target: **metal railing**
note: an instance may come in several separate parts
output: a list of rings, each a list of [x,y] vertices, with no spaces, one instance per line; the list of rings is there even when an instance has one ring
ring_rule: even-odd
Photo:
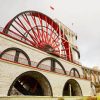
[[[53,71],[51,71],[51,66],[46,65],[44,64],[40,64],[39,67],[36,67],[38,63],[39,62],[31,61],[31,65],[32,66],[28,65],[28,63],[27,59],[19,57],[18,60],[18,62],[15,62],[14,60],[15,56],[11,54],[5,53],[5,55],[4,53],[0,59],[12,62],[20,64],[27,65],[33,68],[37,68],[43,70],[56,73],[61,74],[65,75],[63,74],[65,74],[63,70],[64,69],[55,68],[55,70]],[[82,79],[90,80],[89,76],[88,78],[86,78],[82,75],[80,75],[80,78],[77,74],[75,77],[72,73],[71,76],[69,71],[66,71],[66,75],[69,76]],[[0,53],[1,55],[1,51]]]

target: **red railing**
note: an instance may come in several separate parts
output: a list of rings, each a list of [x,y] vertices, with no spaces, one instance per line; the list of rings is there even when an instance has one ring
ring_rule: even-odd
[[[28,65],[28,63],[27,59],[19,57],[18,62],[15,62],[14,59],[14,55],[13,55],[7,53],[3,54],[3,55],[0,59],[12,62],[25,65]],[[51,73],[51,66],[46,65],[44,64],[40,64],[38,68],[39,69],[47,71],[50,71]],[[68,75],[71,73],[68,71],[66,71],[66,75],[69,76],[83,79],[90,80],[90,78],[84,78],[83,74],[82,76],[81,74],[80,77],[78,75],[74,76],[72,73],[72,75]],[[53,72],[55,73],[62,74],[64,75],[64,71],[62,69],[56,68],[55,69]],[[31,66],[29,67],[36,68],[38,67],[36,67],[38,63],[33,61],[31,61]],[[0,53],[1,55],[1,51]]]

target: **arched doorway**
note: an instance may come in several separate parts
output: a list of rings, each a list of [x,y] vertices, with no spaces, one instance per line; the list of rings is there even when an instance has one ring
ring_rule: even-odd
[[[63,91],[63,96],[82,96],[82,92],[80,86],[77,81],[73,79],[69,79],[65,84]]]
[[[17,77],[14,81],[10,87],[9,91],[8,92],[8,96],[15,95],[26,95],[41,96],[52,96],[53,95],[52,92],[51,86],[49,82],[46,77],[42,74],[38,72],[34,71],[30,71],[26,72]]]

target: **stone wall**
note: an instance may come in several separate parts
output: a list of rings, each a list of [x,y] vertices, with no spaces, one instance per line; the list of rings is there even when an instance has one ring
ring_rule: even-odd
[[[55,73],[46,71],[44,70],[40,70],[36,68],[32,68],[24,65],[18,64],[17,64],[10,62],[2,60],[0,60],[0,73],[1,71],[0,76],[0,96],[7,96],[9,89],[13,82],[16,78],[17,77],[23,73],[29,71],[36,71],[42,73],[49,81],[52,88],[54,98],[56,96],[60,97],[58,96],[62,96],[63,90],[65,84],[69,79],[73,79],[77,81],[79,84],[82,91],[83,96],[90,95],[91,95],[91,92],[90,81],[85,80],[68,76]]]
[[[81,79],[82,78],[77,78],[66,75],[56,73],[44,70],[38,69],[39,68],[34,68],[24,65],[7,61],[1,59],[0,62],[0,95],[3,96],[7,96],[9,89],[15,79],[20,75],[25,72],[30,71],[35,71],[39,72],[45,76],[49,81],[51,85],[53,93],[53,96],[62,96],[63,92],[63,89],[66,82],[71,79],[76,80],[80,86],[80,87],[82,91],[83,96],[90,95],[92,95],[91,87],[90,82],[89,80]],[[15,47],[19,48],[26,52],[29,57],[32,60],[30,61],[38,62],[47,57],[52,57],[56,59],[61,63],[62,63],[62,64],[66,70],[66,71],[71,72],[69,71],[73,68],[75,68],[79,71],[80,75],[83,75],[83,70],[82,72],[81,66],[74,64],[70,62],[64,60],[55,56],[51,55],[39,50],[25,44],[10,38],[1,34],[0,35],[0,52],[1,52],[8,48]],[[45,63],[49,66],[50,61]],[[35,67],[37,66],[32,66]]]

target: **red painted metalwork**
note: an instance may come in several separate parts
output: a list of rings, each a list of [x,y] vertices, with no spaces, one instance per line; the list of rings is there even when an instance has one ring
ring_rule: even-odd
[[[23,12],[14,17],[13,19],[9,21],[7,25],[5,27],[3,31],[3,33],[14,38],[16,38],[16,40],[20,40],[20,41],[28,44],[33,46],[33,47],[37,48],[41,50],[49,53],[62,58],[69,61],[72,61],[72,57],[71,50],[69,44],[69,43],[66,39],[64,35],[63,37],[63,31],[59,29],[59,25],[56,23],[50,18],[44,14],[39,12],[33,11],[27,11]],[[59,40],[61,37],[61,45],[59,41]],[[60,46],[61,48],[61,55],[60,52]],[[59,36],[60,35],[62,36]]]

